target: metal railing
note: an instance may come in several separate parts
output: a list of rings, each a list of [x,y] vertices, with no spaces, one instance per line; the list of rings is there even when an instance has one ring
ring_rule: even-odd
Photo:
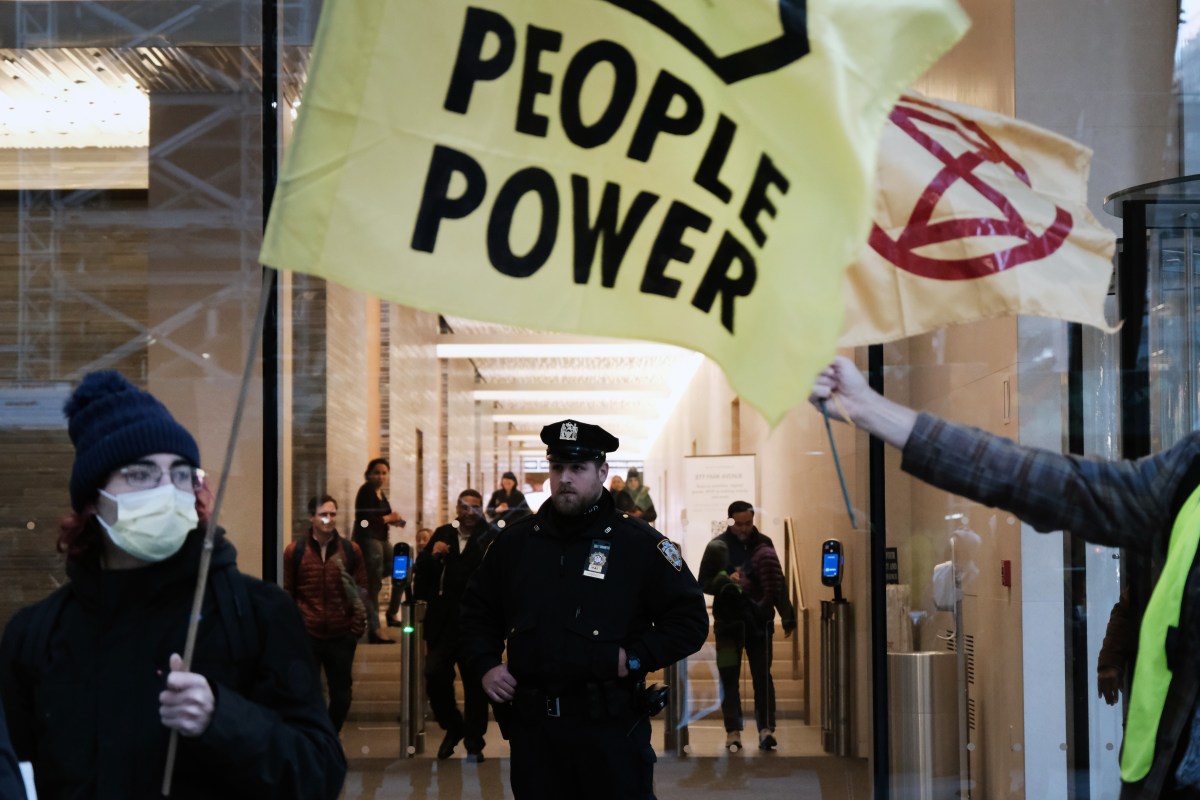
[[[784,541],[785,575],[787,582],[789,599],[796,613],[797,630],[791,640],[791,663],[793,680],[803,678],[803,720],[806,725],[810,724],[811,706],[811,677],[809,643],[809,619],[808,608],[805,603],[803,582],[798,548],[793,520],[789,517],[784,519]]]

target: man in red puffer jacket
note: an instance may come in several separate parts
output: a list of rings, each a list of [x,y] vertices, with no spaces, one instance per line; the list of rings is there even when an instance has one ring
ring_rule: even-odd
[[[352,703],[352,666],[357,643],[366,628],[365,598],[367,591],[367,577],[363,554],[358,545],[339,535],[336,528],[337,504],[332,496],[326,495],[309,501],[310,531],[303,541],[289,544],[284,553],[284,588],[296,602],[308,633],[315,659],[325,672],[329,691],[329,714],[335,729],[340,732]],[[304,547],[302,555],[297,559],[296,547]]]

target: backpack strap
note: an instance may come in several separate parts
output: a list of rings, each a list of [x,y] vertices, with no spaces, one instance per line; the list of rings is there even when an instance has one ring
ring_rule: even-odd
[[[295,542],[293,549],[293,555],[291,567],[292,573],[292,592],[295,593],[299,591],[299,580],[302,561],[308,546],[308,535],[306,534],[305,538]]]
[[[343,552],[345,566],[352,578],[354,576],[357,565],[356,558],[354,554],[354,549],[351,540],[345,537],[339,536]]]
[[[297,541],[293,550],[292,567],[292,584],[293,592],[298,591],[300,572],[302,561],[308,546],[308,537],[306,536],[303,540]],[[353,576],[357,566],[357,560],[354,554],[354,549],[351,541],[348,537],[339,536],[343,553],[344,561],[347,571]]]

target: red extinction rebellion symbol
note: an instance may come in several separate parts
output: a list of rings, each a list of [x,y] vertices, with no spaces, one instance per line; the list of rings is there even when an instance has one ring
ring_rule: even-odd
[[[1035,233],[1010,198],[975,172],[982,166],[993,164],[1010,171],[1020,182],[1032,187],[1027,171],[974,122],[910,96],[904,96],[890,114],[890,121],[943,164],[918,199],[899,238],[894,239],[875,223],[868,241],[872,249],[900,269],[929,279],[960,280],[990,276],[1027,262],[1041,260],[1058,250],[1073,228],[1072,215],[1055,205],[1055,220],[1040,234]],[[999,211],[998,217],[962,215],[961,205],[956,218],[930,221],[944,195],[960,180],[979,195],[979,205],[989,204]],[[959,240],[975,239],[973,246],[988,238],[1014,245],[975,256],[958,258],[935,258],[916,251]],[[951,149],[963,151],[956,156]]]

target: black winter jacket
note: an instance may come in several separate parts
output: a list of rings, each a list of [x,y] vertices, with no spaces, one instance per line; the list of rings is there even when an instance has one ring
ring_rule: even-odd
[[[169,732],[160,721],[158,696],[164,687],[170,654],[183,653],[203,534],[194,530],[179,553],[160,563],[129,570],[101,570],[95,562],[68,561],[69,583],[54,596],[19,611],[8,624],[0,644],[0,686],[17,757],[33,763],[39,800],[82,798],[125,800],[160,797]],[[216,698],[210,727],[198,738],[180,737],[171,798],[337,798],[347,764],[326,710],[309,642],[294,603],[281,589],[237,572],[235,549],[221,535],[215,544],[192,670],[207,677]],[[215,591],[249,599],[244,618],[232,619],[234,603],[216,601]],[[52,624],[44,653],[26,642],[37,641],[33,626]],[[234,636],[243,636],[242,659],[235,664]],[[58,601],[56,615],[37,611]],[[234,581],[241,581],[246,592],[230,592]]]
[[[414,564],[414,598],[426,602],[423,636],[427,642],[436,643],[446,636],[457,637],[459,606],[469,580],[481,562],[494,530],[481,522],[460,553],[458,529],[452,524],[443,525],[434,532]],[[440,558],[433,557],[433,547],[438,541],[449,545],[449,552]]]
[[[644,522],[617,511],[607,490],[603,490],[599,502],[582,517],[562,518],[548,501],[534,514],[501,531],[468,586],[461,608],[460,641],[462,663],[478,677],[499,664],[506,649],[508,670],[525,687],[560,688],[618,678],[618,647],[641,660],[641,673],[659,669],[698,651],[708,634],[708,616],[699,586],[672,543]],[[584,574],[596,553],[603,557],[604,578]]]
[[[735,570],[740,570],[748,580],[753,553],[762,547],[773,548],[773,541],[755,527],[745,543],[730,528],[711,540],[702,558],[698,579],[704,592],[716,596],[730,590],[730,585],[735,583],[729,576]],[[736,635],[762,636],[771,630],[777,606],[783,616],[785,632],[795,627],[794,612],[784,590],[772,593],[773,603],[764,606],[754,602],[750,597],[756,593],[738,583],[742,612],[736,615],[746,628]],[[719,623],[733,620],[717,619],[715,632],[719,640],[730,633],[730,628]],[[714,599],[714,615],[717,616],[718,603]],[[730,602],[726,607],[738,605]]]

